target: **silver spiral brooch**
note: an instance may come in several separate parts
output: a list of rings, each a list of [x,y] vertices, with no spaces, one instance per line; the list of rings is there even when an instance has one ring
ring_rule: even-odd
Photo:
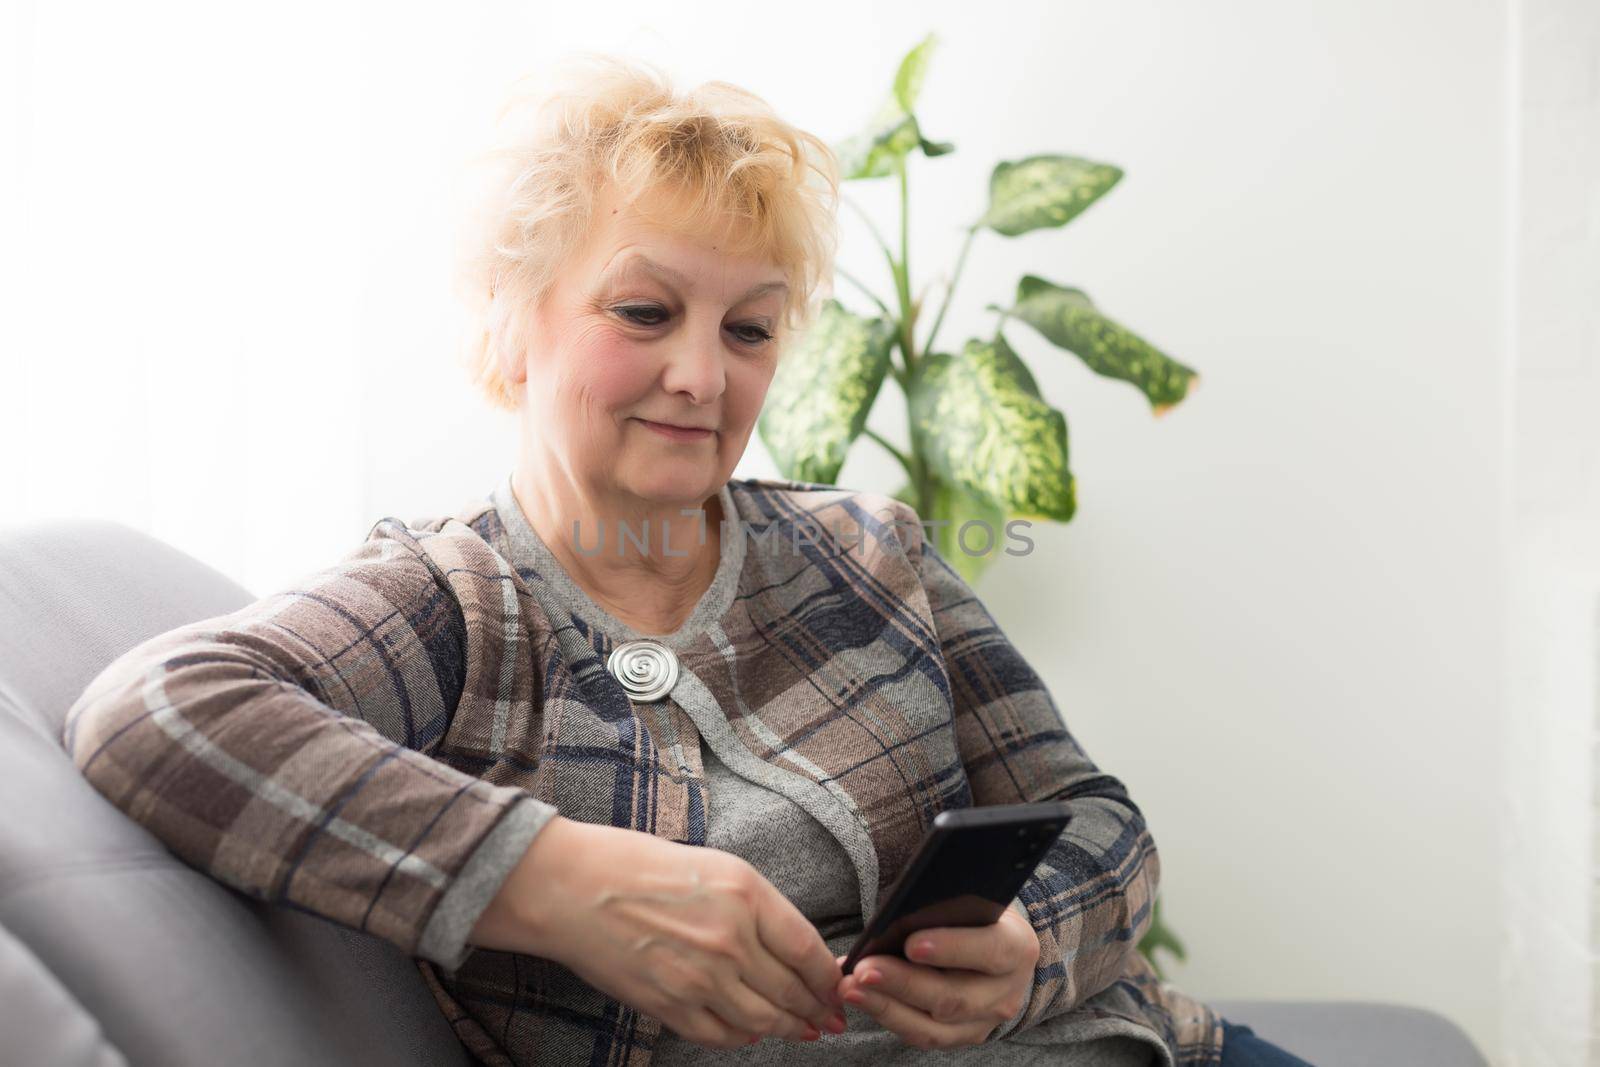
[[[656,700],[667,695],[676,683],[679,672],[677,657],[673,651],[658,642],[649,640],[636,640],[623,643],[614,648],[607,661],[607,669],[621,684],[631,699],[643,702]]]

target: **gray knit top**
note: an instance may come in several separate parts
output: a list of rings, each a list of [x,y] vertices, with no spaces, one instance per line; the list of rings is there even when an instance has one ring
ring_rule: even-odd
[[[706,716],[695,701],[680,705],[699,729],[708,796],[706,845],[738,855],[752,865],[815,925],[834,957],[846,954],[863,927],[857,876],[843,844],[795,799],[809,780],[760,759],[742,745],[724,716]],[[717,1050],[694,1044],[663,1027],[651,1067],[696,1067],[700,1065],[882,1065],[940,1063],[955,1067],[1056,1065],[1060,1067],[1140,1067],[1156,1061],[1152,1047],[1130,1037],[1112,1036],[1072,1045],[1024,1044],[1010,1038],[961,1049],[930,1052],[911,1048],[862,1009],[846,1004],[847,1031],[804,1043],[771,1038],[738,1050]],[[725,537],[714,579],[682,626],[669,635],[642,634],[601,607],[573,580],[527,520],[506,475],[491,495],[514,552],[511,562],[550,619],[564,648],[574,659],[593,652],[592,633],[604,633],[614,644],[647,638],[679,651],[722,617],[736,594],[746,546],[741,536]],[[724,517],[737,515],[728,485],[718,490]],[[583,530],[583,544],[592,543],[596,531]]]

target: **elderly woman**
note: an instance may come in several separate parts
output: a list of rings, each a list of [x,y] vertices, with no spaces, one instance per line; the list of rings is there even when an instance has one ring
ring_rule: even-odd
[[[1038,677],[928,540],[911,508],[887,496],[810,483],[734,477],[786,342],[806,324],[830,276],[838,168],[825,144],[725,82],[680,94],[654,68],[603,59],[576,66],[493,158],[499,175],[461,262],[478,324],[468,351],[476,383],[519,420],[515,465],[500,482],[447,518],[382,519],[344,560],[248,607],[153,637],[110,664],[71,707],[63,741],[92,785],[191,864],[237,889],[385,938],[411,955],[464,1045],[488,1064],[905,1063],[1018,1064],[1214,1064],[1272,1048],[1157,978],[1135,947],[1150,923],[1160,861],[1137,805],[1079,748]],[[919,932],[901,956],[871,956],[843,977],[841,959],[941,809],[1052,799],[1069,801],[1074,819],[998,923]]]

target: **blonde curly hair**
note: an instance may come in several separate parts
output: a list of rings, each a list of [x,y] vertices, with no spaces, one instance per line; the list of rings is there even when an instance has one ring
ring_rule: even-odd
[[[715,235],[733,255],[762,255],[781,269],[789,285],[778,333],[804,331],[832,289],[839,189],[839,162],[825,141],[784,121],[758,96],[725,81],[712,81],[678,92],[660,68],[645,61],[587,52],[570,55],[555,67],[548,83],[530,88],[528,78],[516,82],[499,114],[494,146],[470,160],[466,173],[479,179],[459,232],[454,287],[471,314],[460,355],[471,379],[493,405],[515,411],[521,403],[516,385],[504,380],[497,355],[505,345],[514,351],[523,344],[526,314],[543,299],[570,258],[584,246],[603,186],[619,193],[624,204],[664,198],[670,209],[651,219],[677,234]]]

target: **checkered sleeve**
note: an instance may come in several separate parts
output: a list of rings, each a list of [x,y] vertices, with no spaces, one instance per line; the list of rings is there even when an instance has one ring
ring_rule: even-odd
[[[469,642],[497,640],[492,611],[464,605],[399,520],[383,519],[342,561],[240,609],[153,636],[112,660],[75,700],[65,720],[61,742],[93,787],[190,865],[258,900],[291,905],[392,942],[406,952],[456,970],[472,951],[466,936],[554,808],[519,788],[490,784],[431,757],[447,731],[463,687]]]
[[[1030,994],[1018,1015],[992,1032],[993,1041],[1072,1009],[1121,978],[1152,919],[1160,872],[1159,857],[1141,812],[1118,779],[1100,770],[1073,738],[1046,687],[968,585],[931,543],[912,536],[912,546],[937,628],[952,691],[957,745],[977,806],[1059,800],[1069,802],[1071,821],[1018,894],[1042,948]]]

